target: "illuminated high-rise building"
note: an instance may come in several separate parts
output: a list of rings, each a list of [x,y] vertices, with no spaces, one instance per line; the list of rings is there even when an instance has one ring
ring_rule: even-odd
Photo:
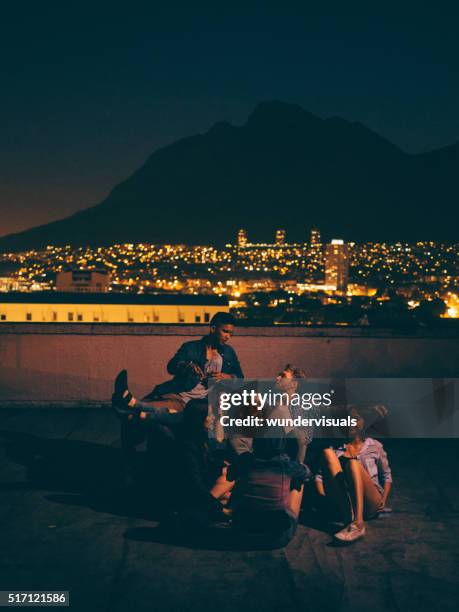
[[[348,247],[343,240],[334,239],[330,243],[326,245],[325,256],[325,285],[334,286],[337,292],[346,293],[349,275],[349,258]]]
[[[282,229],[279,229],[276,231],[275,240],[276,245],[283,245],[285,244],[286,230]]]
[[[314,249],[320,250],[322,245],[321,242],[321,237],[320,232],[318,229],[312,228],[310,234],[310,244],[311,250],[316,250]]]
[[[323,264],[323,245],[322,245],[320,232],[318,229],[312,228],[310,234],[309,250],[310,264],[310,268],[316,273]]]
[[[247,244],[247,230],[243,228],[241,228],[238,233],[238,246],[241,247],[245,247]]]

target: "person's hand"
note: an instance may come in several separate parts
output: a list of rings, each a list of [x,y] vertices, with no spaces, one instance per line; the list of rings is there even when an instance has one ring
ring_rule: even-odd
[[[387,408],[383,405],[375,405],[371,407],[373,411],[377,417],[382,419],[386,417],[388,417],[387,416],[389,412]]]
[[[178,372],[182,375],[184,375],[188,373],[193,372],[199,375],[199,376],[203,376],[202,370],[198,365],[191,361],[181,361],[178,366]]]
[[[390,515],[392,512],[392,508],[386,505],[387,500],[385,500],[383,499],[380,504],[377,510],[378,513],[385,516]]]
[[[191,366],[192,371],[198,376],[200,380],[202,380],[206,377],[205,376],[200,366],[194,363],[192,363]]]
[[[180,368],[181,372],[181,374],[186,374],[193,373],[198,376],[199,379],[202,380],[204,379],[204,375],[202,370],[199,365],[191,361],[187,361],[189,362],[184,362],[182,363]]]
[[[212,378],[217,381],[231,379],[234,377],[230,374],[219,372],[212,375]]]

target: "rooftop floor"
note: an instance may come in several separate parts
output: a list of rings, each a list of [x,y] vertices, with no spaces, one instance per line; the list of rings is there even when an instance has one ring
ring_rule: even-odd
[[[458,515],[457,440],[387,440],[395,482],[391,505],[395,511],[389,518],[368,523],[368,537],[349,548],[332,547],[330,533],[302,524],[288,547],[275,551],[243,551],[205,544],[200,548],[169,541],[154,519],[154,512],[140,499],[127,499],[118,486],[120,460],[118,423],[106,409],[64,408],[0,409],[0,511],[2,534],[0,565],[0,590],[70,590],[71,610],[126,611],[154,610],[158,612],[217,610],[296,611],[304,609],[343,611],[360,609],[392,611],[456,610],[459,592],[457,535],[459,519]]]

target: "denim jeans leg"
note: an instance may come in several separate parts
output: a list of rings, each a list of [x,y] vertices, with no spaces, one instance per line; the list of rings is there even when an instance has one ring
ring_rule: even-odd
[[[164,405],[154,406],[150,403],[144,402],[141,400],[137,400],[136,405],[137,410],[146,412],[148,415],[146,420],[152,422],[168,425],[180,424],[183,419],[183,411],[170,413],[169,410],[168,401],[164,400]],[[161,403],[159,399],[156,403]]]

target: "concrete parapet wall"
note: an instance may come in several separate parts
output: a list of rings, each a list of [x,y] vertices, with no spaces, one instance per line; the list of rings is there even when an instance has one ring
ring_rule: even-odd
[[[151,325],[121,324],[115,325],[25,324],[2,324],[0,331],[0,404],[67,403],[102,403],[110,400],[114,376],[122,368],[128,368],[131,389],[140,396],[151,390],[155,384],[168,378],[165,367],[168,360],[183,342],[207,334],[207,325]],[[275,326],[238,328],[232,344],[238,353],[245,374],[249,377],[273,377],[288,361],[303,368],[311,378],[340,377],[385,377],[458,378],[459,350],[459,332],[415,329],[410,334],[388,329],[356,328],[320,328]]]

